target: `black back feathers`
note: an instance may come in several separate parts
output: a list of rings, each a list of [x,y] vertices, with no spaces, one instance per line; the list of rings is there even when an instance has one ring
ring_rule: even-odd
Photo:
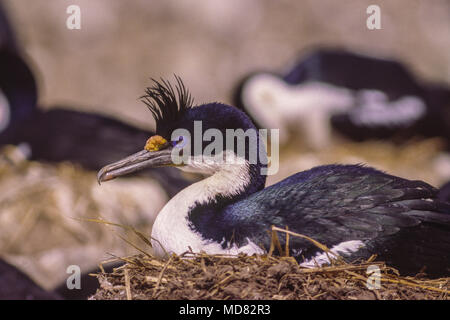
[[[156,133],[163,136],[167,133],[169,128],[179,121],[182,116],[184,115],[185,111],[192,107],[193,103],[193,99],[181,80],[181,78],[175,75],[176,83],[175,88],[167,81],[162,79],[158,81],[152,78],[153,86],[145,89],[146,94],[140,98],[152,113],[156,123]]]

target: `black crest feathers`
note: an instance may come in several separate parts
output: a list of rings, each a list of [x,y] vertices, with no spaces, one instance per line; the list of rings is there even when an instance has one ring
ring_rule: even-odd
[[[141,97],[141,101],[145,103],[148,108],[151,112],[156,122],[156,132],[161,132],[165,128],[169,127],[179,119],[187,109],[191,108],[193,104],[193,99],[181,80],[181,78],[175,75],[176,83],[175,88],[167,81],[163,79],[159,81],[152,78],[153,86],[146,88],[145,92],[146,94]]]

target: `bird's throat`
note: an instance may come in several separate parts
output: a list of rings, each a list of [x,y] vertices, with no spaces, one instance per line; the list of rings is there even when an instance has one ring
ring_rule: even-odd
[[[191,248],[194,252],[198,252],[204,249],[206,240],[202,238],[200,234],[191,229],[189,219],[189,212],[198,206],[206,205],[215,201],[218,197],[229,199],[230,203],[240,198],[249,191],[251,179],[248,164],[232,166],[229,166],[200,181],[189,186],[181,191],[170,200],[163,208],[158,215],[153,226],[152,233],[152,243],[155,255],[163,257],[168,253],[182,254]]]

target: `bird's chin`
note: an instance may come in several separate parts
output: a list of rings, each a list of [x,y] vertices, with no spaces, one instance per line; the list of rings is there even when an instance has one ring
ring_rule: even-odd
[[[103,167],[97,174],[97,179],[99,183],[111,180],[121,176],[127,175],[147,168],[151,168],[169,166],[173,165],[171,148],[167,148],[159,151],[152,151],[142,150],[123,159]]]
[[[193,176],[209,176],[213,175],[216,171],[215,170],[211,170],[203,167],[202,168],[186,165],[177,165],[176,167],[184,172],[191,174],[193,174]]]

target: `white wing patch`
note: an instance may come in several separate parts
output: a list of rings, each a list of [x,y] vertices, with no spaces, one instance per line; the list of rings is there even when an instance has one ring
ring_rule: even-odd
[[[338,255],[348,255],[352,253],[356,252],[361,248],[365,246],[363,242],[359,240],[349,240],[351,241],[346,241],[338,244],[334,246],[330,249],[331,252]],[[333,259],[333,255],[328,254],[324,252],[319,252],[315,256],[308,260],[307,260],[299,265],[303,267],[311,268],[331,263],[329,258]],[[302,253],[300,252],[296,252],[293,254],[299,255]]]
[[[426,106],[423,100],[416,96],[406,96],[394,101],[389,101],[386,95],[380,91],[374,90],[362,90],[358,97],[361,99],[361,104],[349,111],[349,117],[355,124],[367,126],[407,126],[412,124],[423,116],[426,111]]]

